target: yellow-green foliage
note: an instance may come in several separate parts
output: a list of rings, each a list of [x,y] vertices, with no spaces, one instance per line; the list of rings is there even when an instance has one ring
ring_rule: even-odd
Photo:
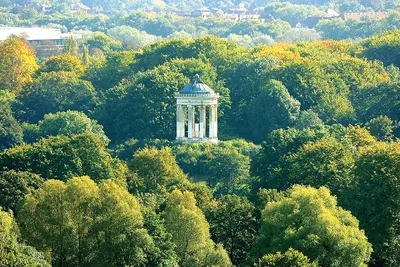
[[[359,224],[357,219],[351,215],[351,213],[337,206],[336,198],[332,196],[327,188],[323,187],[319,189],[297,185],[287,191],[287,196],[281,200],[274,202],[269,202],[262,212],[262,223],[260,231],[260,237],[254,253],[259,257],[269,253],[275,253],[279,251],[285,251],[292,247],[303,253],[313,261],[316,261],[323,266],[341,266],[356,267],[367,266],[372,250],[372,246],[368,241],[363,231],[359,229]]]

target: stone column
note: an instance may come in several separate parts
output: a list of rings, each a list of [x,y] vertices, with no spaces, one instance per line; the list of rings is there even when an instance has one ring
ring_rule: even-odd
[[[188,105],[188,139],[193,139],[194,127],[194,107],[192,105]]]
[[[179,105],[179,109],[180,117],[179,116],[180,124],[180,137],[181,139],[185,137],[185,114],[183,105]]]
[[[200,107],[199,105],[200,120],[199,124],[200,124],[200,134],[199,138],[201,139],[204,139],[206,132],[205,133],[206,117],[206,111],[205,106],[201,105]]]
[[[214,116],[213,131],[214,129],[213,137],[217,139],[218,137],[218,113],[217,109],[218,105],[216,103],[214,106],[214,110],[213,114]]]
[[[186,134],[185,129],[185,122],[186,118],[184,106],[182,104],[181,106],[181,137],[184,138],[185,138]]]
[[[181,111],[180,106],[182,106],[177,104],[176,117],[176,139],[180,139],[181,137]]]
[[[213,137],[214,132],[213,127],[214,129],[213,117],[214,117],[213,113],[214,111],[212,105],[210,105],[209,108],[209,139],[212,139]]]

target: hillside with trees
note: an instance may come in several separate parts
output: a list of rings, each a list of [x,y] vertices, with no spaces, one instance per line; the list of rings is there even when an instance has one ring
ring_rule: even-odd
[[[1,9],[0,22],[9,26],[59,26],[68,31],[89,31],[82,39],[66,39],[63,47],[56,51],[35,47],[22,36],[12,36],[0,42],[0,266],[165,267],[363,267],[400,267],[400,90],[400,33],[396,28],[397,10],[381,21],[382,28],[355,36],[351,32],[358,27],[365,29],[374,22],[344,25],[348,32],[334,28],[344,36],[333,41],[331,25],[336,21],[322,22],[316,28],[324,38],[280,43],[284,35],[298,30],[284,20],[232,22],[221,17],[198,19],[138,11],[105,15],[78,11],[43,13],[35,11],[28,5],[44,5],[61,10],[76,4],[112,10],[120,1],[18,1],[27,8]],[[219,95],[218,115],[220,140],[217,144],[176,142],[176,101],[174,97],[196,74]],[[320,12],[329,2],[294,1],[290,4],[249,1],[248,6],[272,8],[270,12],[285,12],[295,6],[317,5],[308,12]],[[188,1],[188,8],[240,4],[234,1]],[[179,6],[183,1],[150,1],[155,5]],[[235,41],[233,37],[249,35],[251,46]],[[121,1],[124,5],[142,6],[149,1]],[[364,1],[363,6],[370,8],[375,3]],[[384,1],[385,5],[392,7],[397,3]],[[2,0],[0,5],[6,6],[10,2]]]

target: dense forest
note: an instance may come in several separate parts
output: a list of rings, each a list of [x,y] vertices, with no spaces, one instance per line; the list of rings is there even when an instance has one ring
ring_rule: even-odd
[[[168,14],[156,14],[139,11],[109,14],[95,14],[64,9],[74,4],[112,10],[123,4],[130,8],[149,9],[145,4],[165,5],[171,8],[222,7],[240,3],[231,1],[16,1],[25,8],[9,7],[10,1],[0,0],[0,24],[8,26],[41,26],[61,28],[66,32],[86,32],[82,40],[66,39],[63,48],[34,46],[22,36],[13,36],[0,43],[0,266],[113,267],[137,266],[178,267],[363,267],[400,266],[400,38],[400,13],[393,10],[385,20],[352,23],[351,27],[340,21],[323,21],[317,27],[318,38],[285,40],[282,35],[292,36],[295,30],[303,37],[312,29],[292,29],[288,17],[264,23],[256,20],[233,22],[221,17],[206,19],[184,18]],[[197,144],[176,142],[176,94],[197,74],[220,95],[218,113],[220,140],[218,144]],[[300,1],[289,3],[269,3],[265,1],[248,1],[248,7],[271,8],[281,6],[287,16],[308,16],[286,11],[292,9],[321,12],[330,2]],[[378,11],[375,2],[363,1],[358,7]],[[44,14],[33,8],[38,5],[53,7],[53,12]],[[389,8],[396,8],[396,1],[382,1]],[[250,38],[246,45],[232,37]]]
[[[261,14],[259,19],[236,21],[224,15],[225,11],[243,1],[206,1],[200,0],[190,1],[172,0],[168,1],[156,0],[152,1],[126,0],[91,1],[67,0],[60,1],[40,0],[0,0],[0,26],[13,27],[43,27],[60,29],[64,32],[71,32],[83,35],[84,39],[99,38],[104,35],[115,41],[113,48],[123,50],[137,49],[164,39],[178,38],[193,39],[210,34],[223,38],[249,49],[261,44],[271,45],[275,43],[284,42],[294,43],[304,41],[327,40],[325,39],[359,41],[377,34],[382,34],[387,31],[400,30],[400,14],[398,8],[400,4],[397,0],[374,1],[370,0],[356,1],[319,1],[293,0],[289,2],[261,1],[248,1],[243,3],[248,10]],[[360,20],[337,17],[331,18],[327,10],[335,10],[338,14],[366,12],[388,12],[387,16],[381,18],[371,17],[364,17]],[[188,15],[191,11],[206,7],[215,11],[212,16],[205,17],[196,17]],[[38,59],[59,53],[56,48],[44,50],[33,46]],[[295,27],[296,23],[303,21],[309,18],[318,18],[318,23],[311,27]],[[186,12],[185,15],[177,15],[177,12]],[[42,7],[46,8],[46,12],[42,12]]]
[[[177,0],[98,0],[0,0],[0,6],[9,6],[13,4],[17,5],[33,7],[49,7],[58,10],[75,9],[84,7],[99,10],[108,10],[106,11],[116,10],[120,11],[124,9],[133,10],[133,9],[152,10],[191,10],[205,7],[216,8],[227,8],[241,4],[253,9],[256,8],[261,8],[268,4],[279,2],[274,0],[249,0],[245,1],[241,0],[217,0],[213,1],[209,0],[189,0],[187,1]],[[359,0],[355,1],[343,0],[290,0],[291,4],[297,4],[314,5],[319,7],[336,5],[350,7],[355,7],[363,9],[381,10],[383,9],[396,8],[400,3],[396,0],[384,0],[380,1],[370,0]]]

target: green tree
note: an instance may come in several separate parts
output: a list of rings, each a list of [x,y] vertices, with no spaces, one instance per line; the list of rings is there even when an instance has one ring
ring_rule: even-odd
[[[142,211],[144,218],[144,226],[154,241],[155,249],[149,253],[148,260],[148,266],[158,266],[179,267],[178,263],[179,259],[176,254],[174,249],[175,245],[172,241],[172,234],[168,233],[164,224],[164,220],[160,214],[156,212],[149,208],[144,208]]]
[[[393,136],[394,129],[395,129],[397,125],[391,119],[386,116],[381,116],[372,119],[366,123],[366,126],[370,133],[374,136],[379,140],[381,141],[385,141],[392,140]]]
[[[78,45],[76,40],[72,37],[69,38],[64,41],[63,53],[64,55],[68,55],[77,57],[78,55]]]
[[[38,137],[40,138],[44,137],[46,138],[50,136],[65,135],[70,137],[77,134],[87,133],[91,133],[97,138],[103,142],[106,147],[110,141],[103,131],[103,127],[96,122],[97,121],[89,119],[83,112],[75,111],[71,111],[69,110],[64,112],[58,112],[54,114],[46,114],[43,120],[40,120],[38,124]]]
[[[210,157],[207,161],[204,167],[211,178],[206,179],[215,189],[219,188],[219,192],[224,194],[237,192],[243,189],[243,185],[246,181],[249,176],[250,162],[250,158],[234,149],[230,148],[217,148],[213,150],[212,149]]]
[[[290,248],[284,253],[278,252],[274,254],[269,254],[262,257],[256,265],[256,267],[318,267],[317,261],[310,263],[309,258],[305,256],[300,252],[294,249]]]
[[[239,134],[244,137],[251,138],[251,134],[250,127],[248,127],[248,120],[246,111],[251,101],[253,101],[260,93],[261,89],[271,77],[271,69],[278,66],[278,61],[272,58],[256,57],[247,58],[247,57],[236,62],[231,70],[231,74],[227,76],[226,84],[230,91],[232,106],[229,113],[229,124]]]
[[[307,57],[300,61],[289,64],[275,71],[274,78],[281,81],[288,89],[291,95],[300,102],[303,110],[311,109],[317,113],[324,122],[337,123],[348,123],[354,120],[355,116],[354,109],[349,97],[349,86],[342,77],[337,74],[337,70],[333,69],[331,74],[323,65],[327,65],[329,61],[320,59],[324,64],[318,62],[311,57]]]
[[[13,145],[20,144],[22,141],[23,134],[22,127],[14,117],[11,106],[14,98],[13,94],[5,92],[0,92],[0,151]]]
[[[94,49],[98,49],[105,53],[107,55],[111,53],[112,51],[116,51],[121,50],[122,46],[121,42],[115,40],[108,36],[104,33],[100,32],[97,32],[92,35],[85,40],[85,46],[86,44],[92,53]]]
[[[74,74],[78,77],[81,77],[84,73],[85,69],[81,61],[77,56],[73,55],[65,54],[67,55],[57,56],[53,56],[46,60],[44,64],[38,71],[39,73],[48,72],[58,72],[62,71],[66,72],[70,72]]]
[[[20,106],[21,110],[19,116],[23,119],[32,123],[35,123],[44,117],[45,114],[51,113],[55,113],[59,111],[74,110],[82,111],[88,113],[94,109],[98,100],[97,94],[90,82],[78,79],[75,75],[67,72],[51,72],[49,73],[42,73],[34,82],[19,95],[17,99],[21,102]]]
[[[129,49],[136,50],[141,48],[149,44],[154,43],[159,40],[159,37],[149,34],[144,31],[140,31],[132,27],[124,25],[125,26],[118,26],[110,29],[108,32],[109,35],[122,43],[124,49]]]
[[[164,212],[166,230],[172,234],[172,240],[176,245],[175,250],[180,260],[180,266],[222,266],[220,267],[231,266],[231,263],[224,250],[219,247],[216,247],[210,237],[209,226],[203,213],[196,205],[196,201],[193,194],[189,191],[183,192],[175,189],[167,198],[166,208]]]
[[[170,148],[166,147],[159,150],[155,148],[145,148],[136,152],[133,158],[129,164],[131,170],[137,173],[141,181],[143,188],[139,188],[141,192],[145,191],[148,192],[181,182],[185,180],[186,176],[180,168],[176,161],[175,157],[173,156]]]
[[[389,266],[396,266],[400,263],[398,255],[395,248],[398,246],[399,235],[398,222],[398,217],[400,213],[400,204],[399,202],[400,188],[397,181],[400,165],[399,166],[400,154],[400,142],[389,143],[377,142],[375,144],[366,146],[360,150],[360,154],[356,161],[355,180],[348,196],[347,206],[350,207],[355,216],[359,218],[361,227],[366,231],[370,241],[374,246],[374,257],[380,263]]]
[[[58,266],[122,266],[135,264],[142,266],[146,261],[146,251],[152,247],[152,240],[143,228],[143,219],[138,201],[124,189],[111,181],[107,181],[98,185],[88,177],[79,177],[69,180],[66,184],[60,181],[52,180],[46,181],[37,193],[28,195],[21,209],[19,218],[24,226],[22,230],[27,240],[41,250],[50,253],[53,265]]]
[[[115,86],[124,79],[126,79],[137,70],[134,65],[136,61],[136,52],[132,51],[121,51],[119,52],[113,52],[109,55],[107,57],[104,63],[100,64],[94,64],[90,65],[86,74],[86,78],[91,81],[96,88],[104,91]]]
[[[285,86],[280,81],[272,80],[262,88],[260,94],[248,105],[247,112],[250,127],[252,131],[252,137],[255,142],[261,142],[267,137],[269,133],[278,128],[284,128],[293,124],[300,111],[300,102],[291,96]]]
[[[107,92],[107,94],[117,94],[116,98],[112,97],[105,104],[100,107],[98,119],[101,124],[105,126],[106,133],[113,140],[118,140],[122,141],[132,137],[137,138],[163,138],[172,139],[175,135],[174,128],[176,112],[174,94],[176,92],[187,84],[190,81],[180,73],[173,72],[167,68],[156,68],[156,69],[136,74],[132,82],[123,83]],[[111,120],[112,124],[107,123]],[[110,131],[114,128],[114,132]]]
[[[12,213],[8,213],[4,211],[0,208],[0,266],[3,267],[17,266],[24,267],[49,267],[51,266],[44,258],[42,254],[36,251],[33,247],[27,246],[20,242],[20,235],[17,223],[15,221],[14,217]]]
[[[353,179],[354,163],[354,156],[347,146],[345,146],[334,139],[323,139],[315,142],[304,144],[297,152],[289,156],[287,161],[288,167],[282,170],[281,177],[283,185],[278,188],[287,188],[295,184],[299,184],[310,185],[314,187],[319,187],[324,186],[328,187],[333,194],[340,195],[349,185]],[[286,186],[283,186],[286,182]]]
[[[375,144],[378,140],[373,136],[370,133],[367,129],[359,126],[355,126],[349,125],[346,130],[346,134],[344,137],[345,140],[355,148],[357,149]]]
[[[340,18],[336,19],[328,20],[320,20],[316,26],[317,31],[321,33],[324,39],[343,40],[351,37],[351,32],[348,26],[344,20]]]
[[[303,130],[310,127],[317,126],[322,126],[323,124],[322,120],[318,117],[318,114],[311,110],[307,110],[305,111],[301,111],[295,122],[294,127],[295,128],[301,130]]]
[[[71,137],[63,136],[57,136],[46,139],[42,139],[38,142],[31,145],[21,145],[7,150],[0,154],[0,170],[29,171],[40,175],[45,179],[54,179],[67,180],[75,176],[79,176],[88,175],[96,181],[107,179],[114,179],[124,183],[128,171],[126,166],[122,164],[119,160],[112,158],[102,142],[93,135],[85,133],[86,134],[75,135]]]
[[[146,266],[147,258],[147,253],[153,250],[154,244],[151,238],[143,227],[143,215],[141,214],[140,205],[136,198],[123,188],[112,181],[106,181],[100,185],[99,188],[100,201],[94,226],[97,232],[96,247],[97,251],[93,266],[126,266],[133,265]]]
[[[380,116],[386,116],[393,120],[400,121],[400,100],[398,92],[399,83],[395,79],[392,81],[384,81],[376,85],[372,85],[366,86],[362,88],[356,92],[354,97],[357,102],[353,101],[357,104],[355,104],[358,117],[363,121],[367,121]]]
[[[220,78],[228,77],[230,73],[229,71],[235,63],[240,59],[248,56],[248,52],[243,48],[237,45],[224,40],[215,36],[209,35],[194,40],[190,45],[190,56],[193,57],[202,59],[211,63],[211,65],[215,67]]]
[[[244,197],[233,195],[224,195],[217,201],[213,202],[207,210],[205,214],[210,225],[211,238],[217,243],[222,243],[228,252],[233,264],[239,266],[243,263],[247,256],[247,254],[254,245],[257,237],[258,226],[255,214],[255,206]]]
[[[368,241],[363,231],[359,229],[358,220],[347,211],[337,206],[336,198],[332,196],[327,188],[315,189],[311,187],[299,186],[295,186],[291,189],[289,189],[285,198],[279,201],[268,203],[262,213],[262,223],[260,231],[260,235],[257,245],[253,251],[253,255],[257,258],[263,255],[280,251],[285,251],[291,248],[301,251],[312,261],[316,261],[323,266],[367,266],[372,250],[372,246]]]
[[[326,138],[332,137],[343,138],[346,134],[346,128],[338,124],[337,126],[327,127],[328,126],[320,127],[307,128],[303,130],[298,130],[294,128],[290,128],[286,130],[281,129],[273,131],[264,142],[262,142],[260,150],[252,157],[251,168],[251,175],[257,177],[257,181],[255,185],[257,192],[260,187],[264,188],[287,189],[278,187],[284,182],[276,173],[289,167],[287,163],[287,159],[291,154],[295,153],[305,144],[309,142],[314,142]]]
[[[0,90],[5,89],[11,91],[17,92],[21,91],[23,87],[27,84],[32,81],[32,75],[38,68],[34,52],[29,49],[27,43],[15,37],[13,37],[6,40],[0,44]]]
[[[39,175],[28,172],[9,170],[11,171],[5,171],[0,174],[0,205],[7,210],[11,210],[16,211],[16,207],[20,200],[24,198],[24,196],[35,191],[37,189],[43,184],[44,180]]]
[[[399,40],[400,34],[400,30],[395,30],[393,31],[389,31],[381,35],[374,36],[365,40],[361,44],[362,48],[361,55],[371,60],[379,60],[383,62],[387,66],[392,64],[396,66],[400,67],[400,58],[398,57],[396,52],[399,48],[400,44]]]
[[[303,20],[310,16],[324,16],[325,14],[321,11],[314,5],[302,5],[292,4],[289,2],[273,2],[265,7],[264,12],[271,15],[276,18],[279,18],[285,21],[290,21]]]
[[[148,70],[160,65],[175,58],[191,58],[189,47],[190,42],[189,40],[175,39],[165,40],[143,47],[143,52],[137,55],[137,69],[142,70]]]

